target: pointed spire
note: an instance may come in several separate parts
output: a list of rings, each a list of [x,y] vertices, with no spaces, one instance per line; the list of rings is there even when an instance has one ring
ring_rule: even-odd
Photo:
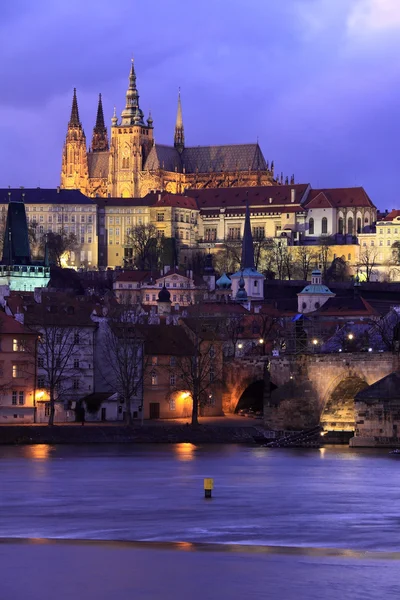
[[[116,108],[114,105],[114,110],[112,119],[111,119],[113,128],[114,127],[117,126],[118,122],[118,120],[116,112]]]
[[[108,151],[109,148],[107,132],[104,121],[104,117],[102,103],[102,97],[99,93],[99,98],[97,112],[96,122],[95,126],[93,130],[92,141],[92,151]]]
[[[77,127],[81,128],[81,124],[79,118],[78,104],[77,101],[76,88],[74,88],[73,99],[72,104],[71,115],[69,123],[69,127]]]
[[[252,236],[250,218],[250,212],[249,208],[248,201],[246,201],[246,208],[245,219],[244,232],[242,246],[241,269],[255,269],[254,252],[253,240]]]
[[[136,77],[133,58],[132,57],[129,79],[129,86],[126,95],[126,105],[121,114],[122,121],[121,122],[122,125],[144,125],[143,118],[143,113],[140,109],[139,104],[139,95],[136,86]]]
[[[180,91],[179,87],[178,96],[178,102],[176,122],[175,128],[174,141],[174,145],[176,149],[181,153],[184,149],[184,142],[185,144],[184,135],[184,130],[182,112],[181,100]]]

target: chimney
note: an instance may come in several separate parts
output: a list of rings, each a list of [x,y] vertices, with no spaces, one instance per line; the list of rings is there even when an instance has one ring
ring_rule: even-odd
[[[161,192],[159,192],[158,195],[158,201],[161,201]]]
[[[291,188],[291,203],[294,203],[296,198],[296,192],[295,188]]]
[[[270,196],[269,200],[269,204],[272,204],[272,200],[273,200]]]
[[[60,186],[57,186],[57,192],[59,195],[60,191]]]

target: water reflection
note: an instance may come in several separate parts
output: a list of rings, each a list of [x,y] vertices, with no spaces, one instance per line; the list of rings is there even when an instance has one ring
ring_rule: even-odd
[[[48,444],[35,444],[37,445],[32,445],[24,447],[24,453],[26,457],[32,459],[41,461],[45,461],[49,459],[51,451],[53,447]]]
[[[185,462],[193,461],[195,457],[195,452],[196,446],[190,443],[179,443],[174,447],[178,460]]]

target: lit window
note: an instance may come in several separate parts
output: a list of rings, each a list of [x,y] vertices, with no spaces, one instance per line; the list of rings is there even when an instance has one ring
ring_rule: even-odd
[[[153,365],[157,365],[158,363],[158,357],[156,356],[152,356],[151,364]]]
[[[155,386],[156,384],[157,386],[157,374],[153,372],[151,375],[151,385]]]
[[[23,342],[22,341],[17,339],[13,339],[13,351],[16,352],[21,352],[25,351],[25,347]]]
[[[13,378],[17,378],[21,377],[21,369],[20,365],[14,364],[12,366],[12,376]]]

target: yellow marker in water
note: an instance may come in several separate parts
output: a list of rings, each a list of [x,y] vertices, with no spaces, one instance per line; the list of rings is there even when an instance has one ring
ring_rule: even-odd
[[[204,478],[204,486],[205,498],[211,498],[212,496],[212,492],[214,485],[214,480],[211,478]]]

